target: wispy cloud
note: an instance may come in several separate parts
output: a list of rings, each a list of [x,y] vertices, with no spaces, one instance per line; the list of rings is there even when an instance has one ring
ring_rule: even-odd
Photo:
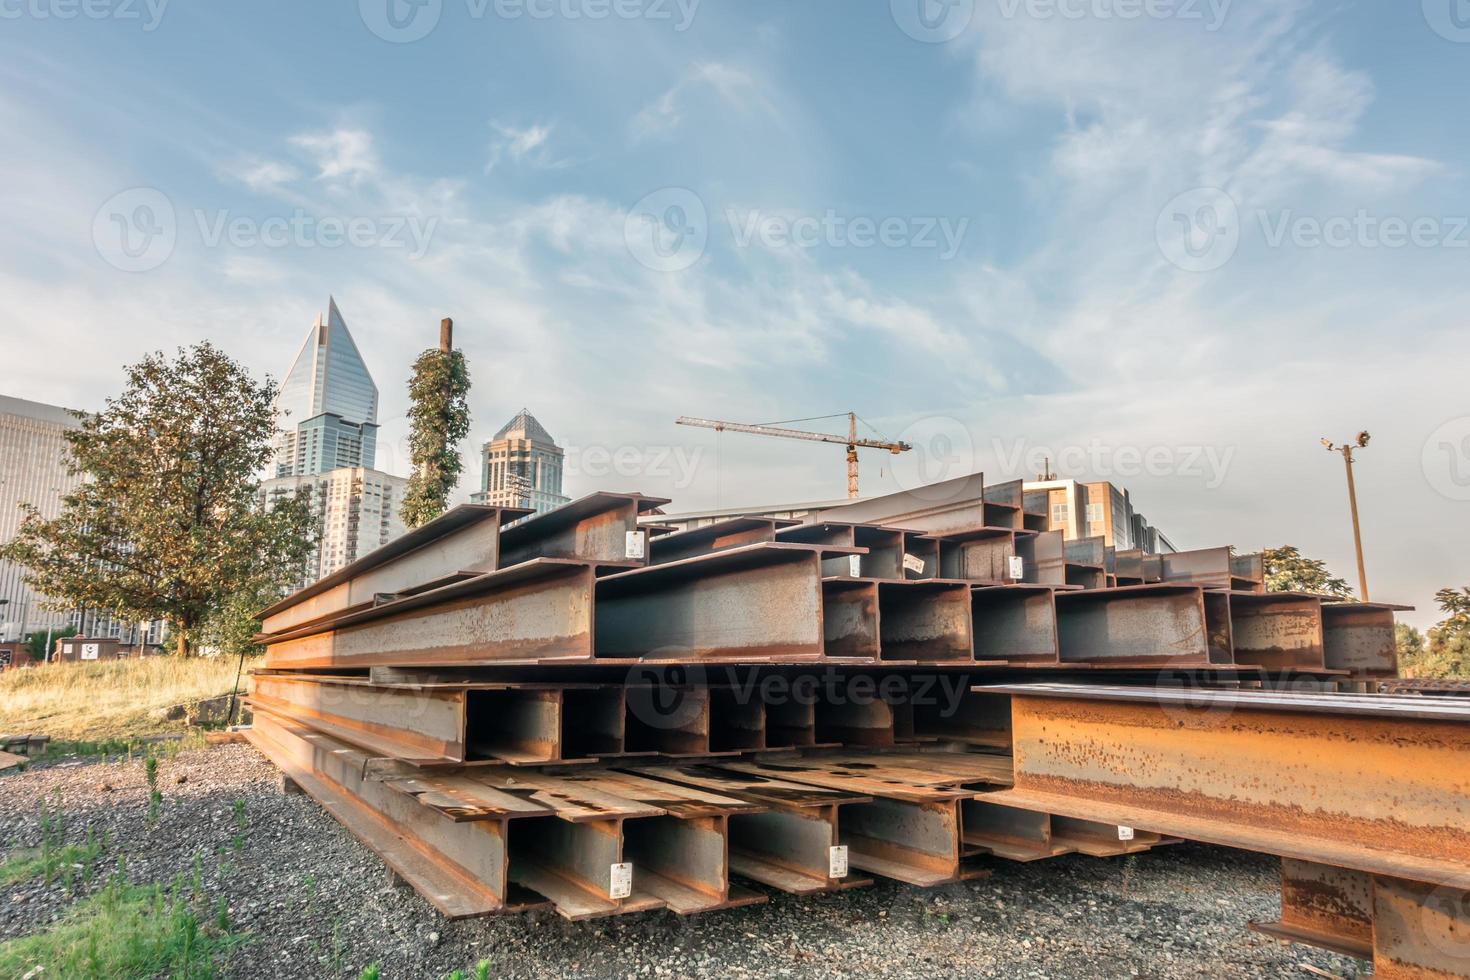
[[[379,162],[372,135],[368,131],[357,128],[338,128],[327,132],[299,134],[291,139],[291,143],[308,153],[318,168],[317,179],[330,180],[341,178],[355,180],[372,176],[378,171]]]
[[[485,169],[486,174],[492,173],[502,161],[533,166],[540,169],[559,169],[570,165],[570,160],[558,159],[551,155],[549,143],[554,128],[553,124],[535,123],[525,127],[519,127],[492,121],[491,126],[497,136],[492,142]]]
[[[634,142],[669,136],[683,124],[689,104],[702,92],[714,94],[723,109],[731,109],[743,113],[760,113],[776,120],[780,114],[766,86],[753,74],[739,67],[719,62],[702,62],[694,65],[679,81],[641,109],[633,118],[629,128]]]

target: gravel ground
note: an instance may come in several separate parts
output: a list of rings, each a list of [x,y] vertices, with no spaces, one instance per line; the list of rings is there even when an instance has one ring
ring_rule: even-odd
[[[357,977],[364,965],[378,963],[384,978],[434,978],[487,959],[496,977],[923,977],[1150,978],[1359,976],[1365,964],[1305,947],[1285,946],[1245,929],[1246,920],[1277,917],[1277,862],[1267,857],[1189,843],[1141,854],[1134,863],[1072,856],[1025,865],[996,860],[989,879],[923,891],[880,879],[873,887],[805,900],[774,893],[769,904],[683,919],[661,912],[570,924],[549,913],[448,923],[412,891],[396,885],[382,864],[307,797],[280,794],[274,768],[247,745],[230,745],[182,753],[161,763],[162,815],[154,827],[147,824],[148,794],[142,762],[62,763],[0,778],[0,844],[7,850],[39,844],[38,805],[42,797],[64,800],[68,839],[82,840],[88,826],[111,835],[101,866],[105,873],[125,853],[128,878],[139,883],[193,876],[197,862],[211,903],[225,895],[236,927],[251,936],[223,968],[226,977]],[[25,935],[63,912],[73,902],[59,884],[9,885],[0,906],[0,940]],[[235,800],[244,800],[246,825],[236,850]]]

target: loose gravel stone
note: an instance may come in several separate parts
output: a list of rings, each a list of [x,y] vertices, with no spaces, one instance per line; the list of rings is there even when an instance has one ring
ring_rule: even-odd
[[[141,761],[62,763],[0,778],[0,841],[8,851],[40,844],[39,802],[62,800],[67,840],[82,841],[89,827],[108,842],[91,885],[30,882],[7,886],[0,907],[0,941],[34,932],[61,915],[125,857],[127,878],[137,883],[200,879],[212,910],[222,895],[236,928],[250,937],[222,969],[225,978],[356,978],[366,965],[377,963],[385,980],[436,979],[487,960],[493,977],[924,978],[959,976],[1022,978],[1101,978],[1294,977],[1367,975],[1367,964],[1307,947],[1285,945],[1245,929],[1247,920],[1273,920],[1279,913],[1277,861],[1264,856],[1192,844],[1161,847],[1130,861],[1070,856],[1028,864],[994,861],[990,878],[923,891],[879,878],[872,887],[804,899],[773,892],[768,904],[686,918],[662,911],[572,924],[548,913],[447,922],[413,891],[396,885],[379,860],[306,796],[281,794],[276,769],[247,745],[224,745],[161,760],[158,784],[164,797],[157,824],[148,824],[148,787]],[[244,828],[236,828],[236,800],[244,801]]]

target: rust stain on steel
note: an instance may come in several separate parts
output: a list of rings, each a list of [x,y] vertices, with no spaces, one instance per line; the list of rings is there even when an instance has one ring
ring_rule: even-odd
[[[496,567],[501,524],[531,513],[522,509],[461,505],[269,607],[260,614],[265,633],[278,633],[310,621],[371,602],[377,593],[395,593],[422,586],[465,569],[489,571]]]
[[[1349,670],[1356,676],[1379,677],[1395,677],[1398,673],[1397,648],[1394,632],[1394,606],[1356,603],[1327,603],[1323,605],[1325,662],[1328,668]]]
[[[1369,874],[1284,857],[1281,870],[1281,916],[1279,922],[1250,924],[1251,929],[1276,937],[1326,948],[1361,959],[1371,959],[1373,944],[1373,878]]]
[[[626,535],[639,530],[638,520],[639,514],[670,502],[666,499],[645,497],[637,494],[599,492],[588,495],[504,529],[501,534],[499,567],[504,568],[537,558],[557,558],[620,565],[641,565],[644,561],[627,558]]]
[[[974,589],[971,594],[975,660],[1003,660],[1013,663],[1036,663],[1055,664],[1059,662],[1056,608],[1053,590],[1043,586],[1017,585]]]
[[[1374,976],[1398,980],[1448,980],[1470,976],[1470,894],[1463,888],[1430,885],[1379,876],[1374,879],[1373,899],[1374,919]]]
[[[1336,840],[1347,846],[1428,859],[1450,868],[1470,869],[1470,727],[1462,723],[1253,710],[1239,705],[1222,712],[1156,704],[1016,696],[1013,700],[1017,789],[1062,794]]]
[[[465,693],[461,691],[407,691],[352,683],[344,684],[310,676],[256,675],[252,680],[251,702],[372,750],[400,759],[418,761],[459,762],[465,758]]]
[[[549,565],[527,581],[500,572],[493,575],[508,582],[503,586],[492,583],[489,592],[395,613],[388,606],[384,615],[326,632],[271,644],[267,650],[267,667],[450,666],[545,659],[590,659],[593,619],[593,573],[590,566],[575,564]],[[478,587],[473,581],[461,588]]]
[[[1061,662],[1143,665],[1206,665],[1212,662],[1202,589],[1188,586],[1137,586],[1114,589],[1059,593],[1055,596],[1059,636]]]
[[[819,659],[823,652],[822,595],[818,546],[762,544],[605,577],[597,581],[596,649],[598,656],[769,661]]]
[[[1233,593],[1228,596],[1234,660],[1238,664],[1280,669],[1320,670],[1325,669],[1322,602],[1318,597],[1289,594],[1247,594]]]

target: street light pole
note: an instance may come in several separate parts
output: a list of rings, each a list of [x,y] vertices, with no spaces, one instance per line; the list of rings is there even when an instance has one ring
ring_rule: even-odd
[[[1360,601],[1368,603],[1369,597],[1355,489],[1353,466],[1353,448],[1366,448],[1370,437],[1368,432],[1362,430],[1352,443],[1339,446],[1324,438],[1322,442],[1328,451],[1341,454],[1344,458],[1360,590]]]

